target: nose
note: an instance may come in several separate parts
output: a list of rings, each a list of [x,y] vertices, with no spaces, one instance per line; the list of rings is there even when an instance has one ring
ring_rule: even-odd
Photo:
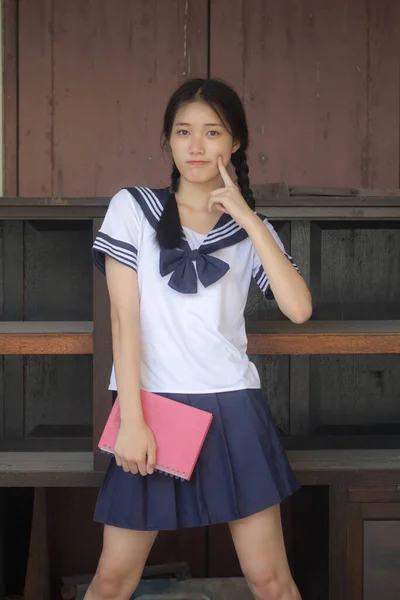
[[[201,136],[192,135],[191,138],[190,148],[189,150],[192,155],[200,155],[204,154],[204,145]]]

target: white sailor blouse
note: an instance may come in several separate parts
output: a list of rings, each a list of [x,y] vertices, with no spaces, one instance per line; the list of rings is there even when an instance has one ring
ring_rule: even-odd
[[[138,187],[122,189],[112,198],[102,225],[93,244],[93,260],[101,272],[105,274],[105,254],[137,272],[140,308],[140,388],[157,393],[211,393],[260,387],[260,380],[256,367],[248,358],[244,314],[251,278],[254,278],[266,298],[273,298],[267,277],[249,236],[228,214],[223,213],[215,227],[205,236],[184,227],[181,247],[174,249],[160,249],[156,237],[156,229],[170,190]],[[273,227],[264,216],[257,213],[271,232],[277,245],[298,270]],[[109,389],[118,390],[113,366]]]

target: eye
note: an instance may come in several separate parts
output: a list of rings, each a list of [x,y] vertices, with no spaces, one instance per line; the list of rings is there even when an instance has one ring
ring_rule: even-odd
[[[211,137],[216,137],[220,135],[220,133],[219,132],[215,130],[212,130],[208,132],[208,135]]]
[[[177,131],[177,134],[180,135],[185,136],[189,133],[188,130],[182,129],[181,129]]]

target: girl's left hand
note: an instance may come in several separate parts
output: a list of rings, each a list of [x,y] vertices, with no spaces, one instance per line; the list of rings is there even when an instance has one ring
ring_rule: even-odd
[[[253,211],[246,202],[239,190],[230,177],[223,163],[222,157],[218,156],[218,165],[221,176],[225,185],[225,187],[217,189],[211,192],[208,208],[210,212],[214,207],[221,212],[229,214],[235,221],[238,225],[244,228],[254,215]]]

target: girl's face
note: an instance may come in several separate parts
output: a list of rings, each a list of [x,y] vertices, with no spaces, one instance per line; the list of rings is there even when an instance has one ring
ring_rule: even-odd
[[[192,183],[207,183],[220,178],[218,166],[218,156],[222,156],[225,167],[229,164],[232,152],[235,152],[241,144],[234,142],[232,136],[214,110],[203,101],[195,101],[182,106],[176,114],[169,142],[175,163],[182,177]]]

